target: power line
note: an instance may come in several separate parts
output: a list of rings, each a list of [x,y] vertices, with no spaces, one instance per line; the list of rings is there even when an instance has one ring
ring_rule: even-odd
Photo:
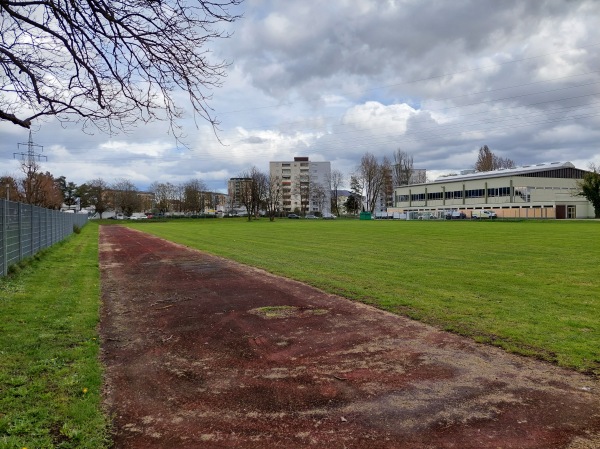
[[[544,57],[564,53],[570,52],[574,49],[567,49],[524,58],[516,59],[502,63],[492,64],[454,72],[438,75],[410,80],[399,83],[389,84],[390,85],[377,86],[372,88],[356,91],[355,94],[359,94],[406,85],[448,77],[496,67],[500,67],[506,65]],[[230,114],[242,112],[247,112],[293,105],[299,103],[299,101],[289,102],[274,105],[268,105],[229,111],[221,112],[221,114]],[[588,45],[577,47],[578,50],[600,46],[600,42]],[[318,100],[322,96],[314,96],[311,100]],[[308,99],[310,102],[311,98]]]
[[[210,155],[206,155],[183,158],[175,156],[161,157],[156,157],[141,155],[129,156],[121,158],[117,157],[111,157],[100,160],[93,160],[79,159],[72,161],[64,161],[60,163],[71,164],[83,162],[87,162],[97,164],[110,164],[114,162],[123,160],[153,163],[158,162],[192,161],[220,160],[225,161],[230,160],[230,154],[223,154],[222,156]],[[377,140],[378,147],[387,144],[438,139],[441,137],[452,137],[452,132],[456,129],[462,129],[463,127],[454,126],[454,128],[449,128],[442,132],[436,133],[422,130],[422,134],[427,135],[424,137],[421,135],[399,136],[395,133],[385,135],[383,139],[376,139],[368,136],[363,139],[368,140]],[[486,132],[491,133],[505,130],[507,129],[512,130],[540,124],[552,124],[581,119],[586,118],[591,118],[600,116],[600,112],[593,112],[586,114],[556,118],[552,118],[534,121],[526,121],[520,120],[514,124],[505,124],[502,126],[495,126],[485,129]],[[331,151],[337,151],[339,147],[345,141],[341,140],[327,143],[324,148],[319,148],[319,152],[326,155]],[[353,139],[352,144],[344,146],[344,149],[349,150],[359,148],[363,148],[367,145],[358,139]],[[261,153],[253,149],[252,154],[257,156]],[[498,122],[498,120],[489,119],[488,122]],[[471,125],[485,124],[486,122],[474,123]],[[267,149],[261,151],[267,156]],[[185,154],[189,157],[189,152]],[[534,115],[542,115],[538,113]]]
[[[547,93],[599,84],[600,81],[593,81],[582,84],[574,85],[516,95],[470,103],[468,104],[435,108],[426,109],[433,112],[440,111],[447,111],[451,109],[455,109],[509,100]],[[534,84],[544,83],[552,81],[580,76],[593,73],[598,73],[598,71],[592,71],[584,74],[574,75],[548,80],[505,87],[491,90],[451,97],[436,99],[424,99],[424,101],[433,101],[440,102],[447,101],[452,99],[475,95],[482,93],[486,93],[523,87]],[[310,130],[310,121],[315,119],[302,120],[287,122],[281,122],[276,125],[280,130],[283,127],[292,127],[295,125],[307,124]],[[349,121],[342,124],[336,126],[348,126],[366,122],[365,121]],[[320,116],[317,118],[321,120],[335,117],[336,116]],[[264,128],[270,126],[264,123],[256,126],[259,128]],[[234,144],[241,141],[236,141],[229,144]],[[542,104],[543,102],[534,104]]]

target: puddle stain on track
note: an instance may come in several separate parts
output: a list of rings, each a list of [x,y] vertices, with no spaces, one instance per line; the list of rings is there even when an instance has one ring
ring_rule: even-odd
[[[101,330],[107,410],[114,416],[115,448],[325,448],[483,449],[490,448],[583,449],[600,448],[600,387],[597,380],[535,360],[519,357],[313,288],[119,226],[101,226],[100,259],[103,298]]]

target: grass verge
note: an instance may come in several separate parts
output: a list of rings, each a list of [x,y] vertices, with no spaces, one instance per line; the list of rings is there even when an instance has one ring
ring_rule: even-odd
[[[91,448],[98,449],[110,447],[108,422],[101,409],[101,374],[97,328],[99,314],[98,225],[88,224],[77,234],[45,251],[42,257],[35,257],[11,276],[0,279],[0,402],[0,448]]]
[[[518,222],[450,221],[366,221],[278,220],[272,223],[267,220],[231,220],[180,220],[162,223],[132,223],[128,225],[164,238],[311,284],[326,291],[364,302],[467,336],[484,343],[494,344],[512,352],[536,357],[584,372],[600,375],[600,278],[597,273],[600,265],[600,223],[595,221],[522,221]]]

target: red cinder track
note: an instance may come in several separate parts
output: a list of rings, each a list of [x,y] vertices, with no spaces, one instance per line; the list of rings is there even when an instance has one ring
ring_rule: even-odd
[[[597,380],[531,359],[515,356],[386,312],[325,293],[311,287],[209,255],[120,226],[102,226],[100,241],[103,304],[101,327],[106,405],[114,417],[115,448],[244,448],[282,448],[523,449],[587,449],[600,447],[600,392]]]

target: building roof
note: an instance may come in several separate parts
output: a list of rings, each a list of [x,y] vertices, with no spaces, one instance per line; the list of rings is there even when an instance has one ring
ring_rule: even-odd
[[[467,180],[487,178],[493,178],[533,173],[564,168],[576,168],[571,162],[549,162],[530,165],[526,165],[508,169],[500,169],[492,171],[470,173],[438,177],[433,183],[452,182],[452,181]]]

